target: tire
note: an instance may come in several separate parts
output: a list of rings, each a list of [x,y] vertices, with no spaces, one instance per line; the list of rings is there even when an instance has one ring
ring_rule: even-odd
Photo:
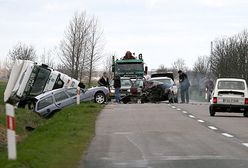
[[[176,97],[178,96],[174,97],[174,103],[178,103],[178,97]]]
[[[244,117],[248,117],[248,111],[245,111],[243,114]]]
[[[104,104],[106,101],[106,95],[105,94],[101,92],[97,92],[94,97],[94,99],[95,103],[102,104]]]
[[[215,112],[212,107],[209,108],[210,116],[215,116]]]
[[[30,102],[29,101],[27,105],[29,110],[33,110],[34,112],[35,106],[35,102],[31,101]]]

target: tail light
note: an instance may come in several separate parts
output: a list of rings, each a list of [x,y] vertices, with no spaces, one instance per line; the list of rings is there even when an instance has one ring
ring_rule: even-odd
[[[248,104],[248,98],[245,99],[245,104]]]
[[[213,103],[217,103],[217,97],[213,97]]]

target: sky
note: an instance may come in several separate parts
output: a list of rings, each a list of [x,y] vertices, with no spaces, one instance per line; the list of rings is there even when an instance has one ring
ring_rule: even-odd
[[[37,54],[41,54],[44,50],[49,50],[58,46],[63,37],[70,20],[76,12],[81,12],[86,11],[87,15],[97,17],[104,32],[103,36],[105,45],[103,52],[105,56],[114,54],[118,57],[124,56],[126,51],[134,52],[137,54],[142,53],[145,61],[149,69],[156,69],[162,64],[167,67],[171,66],[173,62],[180,58],[184,59],[188,67],[192,68],[198,56],[210,55],[210,42],[225,37],[229,37],[242,31],[248,27],[248,0],[20,0],[0,0],[0,57],[1,61],[5,60],[9,50],[19,42],[34,46],[37,51]],[[56,61],[59,58],[52,58]]]

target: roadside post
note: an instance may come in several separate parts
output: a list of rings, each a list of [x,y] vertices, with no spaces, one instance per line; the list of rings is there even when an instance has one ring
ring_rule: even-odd
[[[205,100],[208,100],[208,89],[206,87],[205,92]]]
[[[77,105],[81,104],[80,103],[80,87],[77,87]]]
[[[6,104],[6,114],[7,118],[6,116],[7,122],[6,121],[7,125],[7,134],[8,150],[8,159],[11,160],[16,160],[17,156],[16,147],[16,138],[15,127],[16,129],[15,122],[15,117],[14,106],[10,104]]]

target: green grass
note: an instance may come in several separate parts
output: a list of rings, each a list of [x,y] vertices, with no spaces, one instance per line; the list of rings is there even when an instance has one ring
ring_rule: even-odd
[[[95,131],[95,121],[99,113],[103,106],[97,104],[91,103],[84,103],[78,106],[77,105],[63,109],[57,113],[51,118],[47,120],[41,119],[35,119],[38,125],[38,126],[33,132],[26,134],[28,136],[17,145],[17,161],[8,161],[6,151],[2,152],[0,156],[0,167],[3,168],[5,167],[12,168],[70,168],[77,167],[79,163],[82,158],[83,153],[86,149],[94,135]],[[24,123],[18,123],[22,125],[29,121],[21,121]],[[23,130],[20,128],[19,133],[23,134]],[[16,113],[25,113],[20,110]],[[24,114],[17,115],[22,118]]]
[[[8,161],[7,156],[6,145],[0,145],[0,168],[69,168],[77,167],[83,155],[95,133],[95,121],[99,113],[103,106],[93,103],[83,103],[78,106],[76,105],[64,109],[58,112],[50,119],[43,119],[33,112],[26,109],[15,109],[16,117],[16,132],[18,136],[17,153],[17,161]],[[3,94],[5,89],[6,83],[4,82],[0,82],[0,127],[6,127],[6,116],[4,110]],[[27,126],[31,126],[37,128],[33,131],[29,132],[24,128]]]

